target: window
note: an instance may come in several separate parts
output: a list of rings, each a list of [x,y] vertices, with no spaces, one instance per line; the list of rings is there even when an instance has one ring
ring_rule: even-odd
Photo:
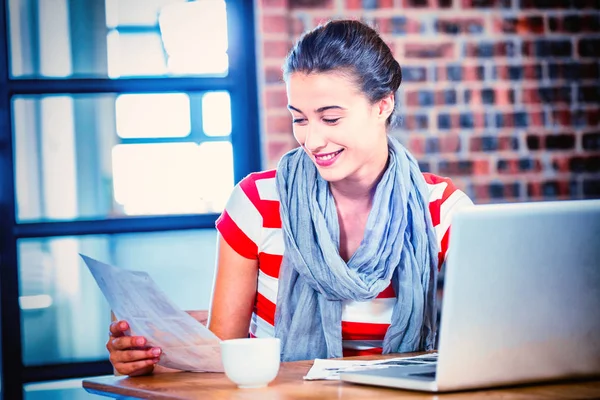
[[[214,268],[215,222],[235,182],[261,168],[258,125],[252,1],[232,0],[54,0],[48,1],[0,0],[0,39],[0,194],[1,314],[2,332],[3,359],[2,386],[4,398],[19,399],[23,382],[95,375],[112,372],[104,346],[109,315],[107,304],[77,254],[84,253],[120,267],[147,270],[183,309],[207,308]]]
[[[14,96],[12,100],[16,177],[17,220],[22,222],[50,220],[73,220],[83,218],[118,218],[137,215],[183,214],[194,213],[218,213],[222,211],[226,200],[233,187],[233,151],[230,140],[231,128],[231,107],[227,90],[199,93],[178,93],[42,95]],[[200,171],[212,171],[208,175]]]

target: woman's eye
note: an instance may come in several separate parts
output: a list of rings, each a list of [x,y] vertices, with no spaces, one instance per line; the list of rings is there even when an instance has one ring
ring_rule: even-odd
[[[306,122],[306,119],[300,118],[295,118],[297,119],[293,119],[293,123],[296,124],[298,124]]]
[[[323,118],[323,120],[325,123],[332,124],[337,122],[341,119],[339,118],[329,119]]]

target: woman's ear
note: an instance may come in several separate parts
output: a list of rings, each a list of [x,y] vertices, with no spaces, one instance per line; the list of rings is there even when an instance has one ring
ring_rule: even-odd
[[[378,119],[381,119],[384,123],[388,118],[393,112],[395,104],[395,100],[394,93],[390,93],[390,94],[383,98],[377,103]]]

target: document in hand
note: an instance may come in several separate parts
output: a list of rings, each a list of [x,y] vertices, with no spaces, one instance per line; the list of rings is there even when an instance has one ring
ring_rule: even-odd
[[[109,265],[80,254],[93,276],[118,320],[126,320],[130,326],[131,335],[145,336],[149,346],[162,348],[162,354],[158,364],[165,367],[196,372],[223,372],[219,346],[220,339],[204,326],[174,304],[145,272],[128,270]]]

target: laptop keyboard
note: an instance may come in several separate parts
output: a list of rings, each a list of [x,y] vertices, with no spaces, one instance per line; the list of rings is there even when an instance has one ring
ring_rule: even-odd
[[[431,366],[435,366],[437,363],[438,357],[437,353],[436,353],[425,356],[421,356],[408,358],[405,359],[388,361],[389,362],[378,363],[378,365],[397,366],[425,366],[423,365]]]
[[[435,378],[436,376],[436,371],[430,371],[432,372],[414,373],[408,374],[409,376],[424,377],[431,378]]]

